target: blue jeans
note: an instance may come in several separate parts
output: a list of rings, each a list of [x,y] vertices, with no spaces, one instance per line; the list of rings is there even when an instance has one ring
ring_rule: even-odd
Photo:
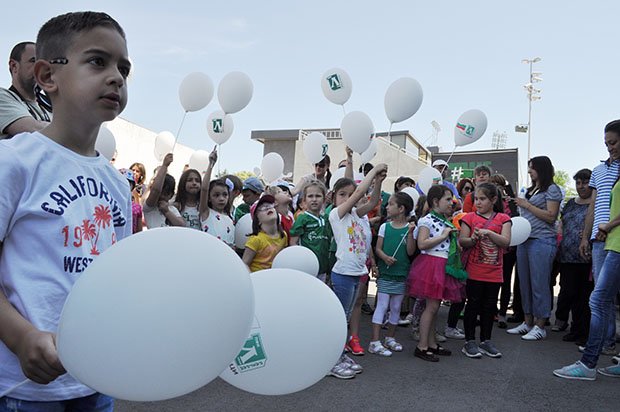
[[[557,246],[555,237],[548,237],[546,238],[531,238],[517,247],[517,264],[519,272],[519,277],[522,305],[524,314],[533,315],[536,319],[549,318],[551,313],[552,298],[550,288],[550,280],[553,263],[556,253]]]
[[[615,310],[610,310],[613,304],[616,293],[620,290],[620,253],[612,251],[608,251],[607,256],[601,269],[599,275],[598,280],[590,297],[591,318],[590,323],[590,329],[587,344],[581,361],[587,366],[591,368],[596,366],[601,351],[606,341],[608,329],[609,318],[615,318]]]
[[[360,276],[350,276],[331,272],[331,279],[334,292],[342,305],[348,322],[349,319],[356,300],[360,281]]]
[[[596,284],[598,279],[606,257],[608,253],[604,248],[606,242],[596,241],[592,241],[592,267],[594,283]],[[611,316],[609,316],[603,347],[613,347],[615,344],[616,324],[615,319],[615,305],[613,299],[610,305],[610,312]]]
[[[28,401],[7,397],[0,398],[0,412],[112,412],[114,408],[114,399],[102,394],[96,393],[89,396],[69,400],[59,401]]]

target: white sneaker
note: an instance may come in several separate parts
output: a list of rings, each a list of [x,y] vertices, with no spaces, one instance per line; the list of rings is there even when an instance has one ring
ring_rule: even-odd
[[[435,339],[437,343],[443,343],[447,341],[446,337],[445,336],[440,334],[440,333],[436,331],[435,334]]]
[[[521,337],[521,339],[528,341],[532,341],[545,339],[546,337],[546,333],[545,329],[540,328],[539,326],[535,325],[529,332]]]
[[[406,326],[411,324],[413,319],[413,314],[409,314],[403,319],[399,319],[398,324],[400,326]]]
[[[411,335],[413,340],[419,341],[420,339],[420,333],[419,328],[412,328]]]
[[[460,331],[456,328],[452,328],[447,326],[446,327],[444,331],[444,334],[446,338],[455,339],[465,339],[465,335]]]
[[[533,329],[524,322],[518,326],[514,328],[508,329],[506,331],[508,334],[519,335],[519,334],[524,335],[528,333]]]
[[[382,345],[380,341],[373,341],[375,342],[370,342],[370,344],[368,350],[369,353],[376,354],[380,356],[388,357],[392,355],[392,352],[388,349]]]

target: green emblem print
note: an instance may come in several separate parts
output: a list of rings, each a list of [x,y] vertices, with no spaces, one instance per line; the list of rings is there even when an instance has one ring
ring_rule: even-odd
[[[212,119],[212,126],[214,133],[223,133],[223,119],[217,118],[216,119]]]
[[[332,74],[331,76],[327,77],[327,80],[329,84],[330,89],[334,91],[342,88],[342,83],[340,78],[338,74]]]
[[[265,353],[261,338],[260,333],[256,333],[251,335],[246,341],[237,357],[234,360],[238,370],[242,373],[264,367],[266,363],[267,359],[266,353]]]
[[[328,146],[327,144],[323,144],[322,147],[322,157],[325,157],[327,154],[328,150]]]
[[[474,126],[468,125],[465,132],[466,135],[471,136],[473,135],[475,128]]]

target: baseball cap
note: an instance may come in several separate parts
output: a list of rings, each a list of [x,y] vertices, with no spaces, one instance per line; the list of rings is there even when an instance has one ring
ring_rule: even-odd
[[[256,193],[260,193],[264,192],[264,186],[257,177],[250,177],[243,182],[242,190],[250,190]]]
[[[271,195],[267,194],[265,195],[264,195],[250,207],[250,211],[252,219],[254,218],[255,211],[263,204],[272,203],[270,204],[275,204],[276,202],[275,197]]]
[[[436,160],[432,163],[432,167],[441,166],[448,166],[448,164],[445,160],[439,159],[437,160]]]

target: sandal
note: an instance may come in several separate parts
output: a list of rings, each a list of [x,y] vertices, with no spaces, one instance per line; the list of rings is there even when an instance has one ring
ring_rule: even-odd
[[[394,338],[385,338],[384,341],[383,345],[392,351],[397,352],[399,352],[403,350],[403,348],[401,344],[397,342]]]
[[[451,351],[445,348],[438,344],[436,348],[433,348],[429,347],[428,350],[434,354],[442,356],[449,356],[453,353]]]
[[[440,360],[439,359],[434,353],[429,350],[431,349],[422,350],[416,346],[414,353],[414,356],[426,361],[433,362],[437,362]]]

